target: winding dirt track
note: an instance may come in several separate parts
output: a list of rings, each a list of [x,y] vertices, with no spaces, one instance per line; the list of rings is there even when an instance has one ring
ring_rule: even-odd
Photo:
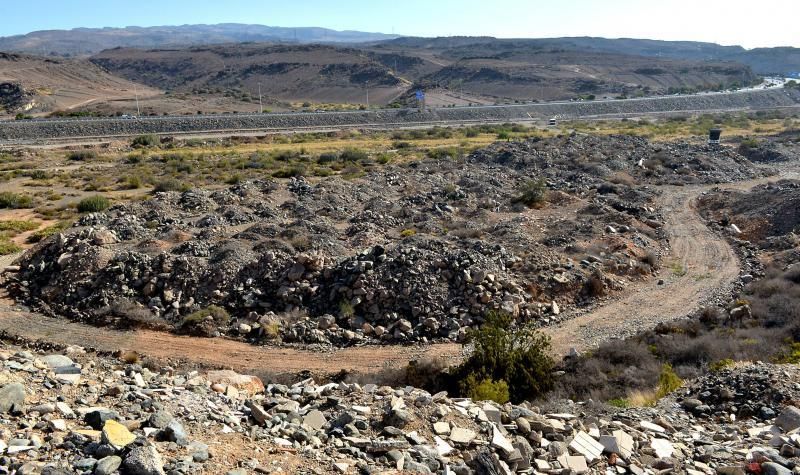
[[[728,243],[710,231],[693,207],[694,199],[707,187],[665,187],[662,204],[664,213],[667,217],[665,226],[670,242],[670,253],[664,260],[658,279],[635,283],[627,289],[626,296],[609,304],[601,306],[586,314],[544,329],[551,337],[554,349],[562,353],[572,348],[581,351],[613,338],[623,338],[652,327],[659,323],[684,316],[709,297],[719,288],[727,286],[739,275],[739,261]],[[665,282],[661,285],[656,284],[659,279]],[[747,182],[752,186],[759,181]]]
[[[75,323],[19,310],[7,297],[0,300],[0,332],[29,339],[61,344],[75,344],[107,351],[124,349],[160,359],[178,360],[208,366],[225,367],[244,372],[294,373],[306,370],[316,374],[333,374],[343,369],[360,373],[375,373],[387,367],[400,367],[410,360],[426,356],[436,356],[454,360],[460,357],[463,348],[457,344],[441,344],[422,346],[365,346],[322,352],[270,347],[261,347],[222,338],[212,339],[195,338],[152,331],[121,331]],[[739,274],[739,262],[730,246],[707,228],[692,206],[695,197],[710,187],[664,187],[663,200],[667,222],[665,228],[670,238],[671,252],[659,277],[666,283],[658,286],[654,279],[632,285],[624,297],[607,303],[590,312],[544,330],[552,338],[554,352],[564,354],[573,347],[579,350],[590,348],[607,339],[627,336],[655,324],[684,316],[719,288],[730,284]],[[739,188],[748,187],[767,180],[755,180],[730,185]]]

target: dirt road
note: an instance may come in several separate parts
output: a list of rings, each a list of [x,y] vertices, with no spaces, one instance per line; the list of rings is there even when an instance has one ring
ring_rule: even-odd
[[[697,306],[715,290],[730,284],[739,274],[739,262],[730,246],[707,228],[692,206],[695,197],[710,187],[665,187],[663,199],[667,220],[665,228],[670,238],[671,250],[659,277],[666,282],[661,286],[653,279],[632,285],[625,296],[601,306],[586,314],[545,329],[552,339],[555,353],[564,354],[571,348],[584,350],[608,339],[627,336],[661,322],[684,316]],[[195,338],[151,331],[126,332],[80,324],[21,311],[14,308],[13,302],[6,298],[0,301],[0,332],[54,343],[90,346],[107,351],[126,349],[157,358],[182,360],[206,365],[226,367],[241,371],[262,371],[282,373],[298,372],[302,370],[329,374],[344,369],[362,373],[376,373],[387,367],[400,367],[411,359],[427,356],[437,356],[455,360],[461,355],[461,344],[440,344],[425,346],[366,346],[323,352],[270,347],[260,347],[222,338],[212,339]],[[739,188],[750,187],[766,179],[730,185]]]
[[[693,187],[665,188],[663,207],[667,219],[665,225],[670,241],[670,254],[664,260],[657,279],[636,283],[627,290],[625,297],[584,314],[543,330],[551,336],[554,349],[563,354],[573,348],[581,351],[613,338],[623,338],[652,327],[657,323],[683,317],[717,290],[728,285],[739,275],[739,261],[729,244],[708,229],[693,207],[694,198],[705,188]],[[658,280],[663,280],[664,284],[658,285]]]

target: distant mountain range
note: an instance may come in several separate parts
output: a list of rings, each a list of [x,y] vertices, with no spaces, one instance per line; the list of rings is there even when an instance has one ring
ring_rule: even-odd
[[[0,37],[0,51],[21,52],[40,55],[81,56],[94,54],[103,50],[118,47],[152,48],[247,42],[337,43],[352,43],[371,42],[397,38],[397,35],[393,35],[355,31],[338,31],[330,29],[313,27],[302,27],[296,28],[230,23],[211,25],[194,25],[110,28],[79,28],[68,30],[48,30],[36,31],[23,35]]]
[[[788,47],[757,48],[748,50],[740,46],[724,46],[713,43],[686,41],[668,41],[624,38],[616,39],[593,37],[572,37],[537,39],[499,39],[491,37],[443,37],[435,38],[413,37],[402,37],[382,43],[388,47],[397,48],[425,49],[463,58],[467,52],[478,57],[496,57],[500,55],[525,51],[529,52],[562,49],[566,51],[597,52],[670,59],[697,61],[730,61],[750,66],[754,72],[764,75],[777,74],[787,74],[800,71],[800,48]]]
[[[800,48],[785,47],[746,49],[739,46],[724,46],[713,43],[686,41],[669,41],[623,38],[572,37],[539,39],[500,39],[489,37],[454,37],[424,38],[355,31],[342,31],[313,27],[290,28],[232,23],[225,24],[111,28],[78,28],[70,30],[50,30],[36,31],[23,35],[0,37],[0,50],[50,56],[89,56],[104,50],[118,47],[150,49],[247,42],[272,43],[338,43],[384,45],[395,50],[404,48],[458,51],[455,55],[462,59],[467,56],[484,57],[500,53],[513,53],[560,49],[584,53],[596,52],[692,61],[731,61],[750,66],[757,74],[785,74],[800,71]]]

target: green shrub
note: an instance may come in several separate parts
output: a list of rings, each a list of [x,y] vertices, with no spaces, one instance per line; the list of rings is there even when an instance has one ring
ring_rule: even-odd
[[[364,160],[368,158],[368,154],[364,151],[352,148],[347,148],[341,152],[339,156],[340,160],[354,162]]]
[[[139,189],[142,185],[142,181],[140,177],[136,175],[131,175],[126,178],[124,186],[125,189]]]
[[[83,199],[78,203],[77,207],[78,211],[82,213],[93,212],[97,212],[102,211],[108,208],[111,204],[109,199],[104,196],[100,195],[94,195]]]
[[[547,195],[547,185],[545,180],[540,178],[536,180],[530,180],[523,184],[520,189],[520,193],[515,200],[524,204],[530,207],[535,207],[545,202]]]
[[[338,156],[334,153],[321,153],[317,159],[317,163],[322,164],[330,163],[335,162],[338,158]]]
[[[504,380],[496,381],[489,379],[484,379],[478,382],[474,375],[471,373],[463,383],[464,391],[464,395],[475,401],[481,401],[490,400],[502,404],[508,402],[510,397],[508,385]]]
[[[796,364],[800,363],[800,343],[792,342],[787,349],[777,355],[773,359],[774,362],[780,364]]]
[[[181,192],[186,191],[190,188],[187,184],[179,180],[172,178],[166,178],[155,183],[153,191],[156,192],[163,192],[176,191]]]
[[[755,148],[759,146],[759,142],[757,139],[751,138],[746,138],[748,139],[743,139],[740,144],[741,148],[746,150],[747,149]]]
[[[400,232],[400,237],[405,238],[413,236],[417,234],[417,231],[414,229],[408,228],[410,229],[405,229]]]
[[[35,170],[31,170],[28,174],[29,177],[34,180],[44,180],[50,177],[50,174],[45,170],[37,169]]]
[[[298,166],[292,166],[294,167],[283,168],[272,173],[273,178],[288,178],[302,176],[305,174],[305,168]]]
[[[340,301],[339,306],[339,313],[342,318],[349,318],[355,315],[355,310],[353,306],[347,299]]]
[[[31,208],[33,201],[32,196],[5,191],[7,192],[0,192],[0,208],[8,208],[12,209],[25,208]]]
[[[25,220],[4,220],[0,222],[0,232],[11,232],[17,234],[33,230],[39,228],[39,223],[31,221]]]
[[[712,372],[718,372],[724,369],[733,365],[734,363],[733,359],[729,358],[725,358],[709,364],[709,370]]]
[[[56,224],[37,231],[36,231],[27,237],[26,242],[31,243],[36,243],[62,231],[70,226],[70,222],[66,221],[62,221]]]
[[[151,147],[159,145],[160,141],[157,135],[149,134],[151,135],[144,135],[135,137],[131,142],[131,146],[136,148],[145,147]]]
[[[219,324],[226,324],[230,321],[230,316],[226,309],[215,305],[211,305],[188,315],[182,320],[184,325],[198,322],[206,320],[207,317],[212,317],[213,321]]]
[[[678,389],[683,385],[683,381],[675,372],[673,368],[670,364],[666,363],[662,367],[658,383],[657,396],[659,399],[664,397]]]
[[[472,388],[467,386],[467,382],[474,381],[479,385],[485,380],[491,380],[495,382],[505,382],[508,387],[511,401],[516,402],[531,398],[536,398],[552,388],[554,382],[552,372],[555,363],[549,354],[550,346],[549,337],[527,325],[512,330],[513,319],[506,314],[492,312],[487,315],[485,323],[479,330],[470,332],[467,339],[473,344],[473,353],[453,373],[453,381],[458,383],[460,394],[464,395]]]
[[[224,308],[214,305],[210,306],[192,313],[184,317],[180,326],[182,330],[191,334],[208,337],[212,336],[219,326],[228,324],[230,320],[230,315]]]
[[[80,150],[78,151],[73,151],[68,154],[67,157],[69,160],[78,161],[84,161],[84,160],[97,158],[97,152],[90,150]]]
[[[629,408],[631,405],[629,400],[624,398],[615,398],[617,399],[612,399],[608,401],[607,400],[607,404],[614,407],[621,408]]]
[[[22,250],[22,248],[16,244],[7,239],[0,239],[0,255],[4,256],[7,255],[16,253]]]
[[[427,154],[430,158],[442,160],[443,159],[451,159],[457,157],[459,153],[458,149],[454,147],[446,147],[442,148],[435,148],[428,150]]]

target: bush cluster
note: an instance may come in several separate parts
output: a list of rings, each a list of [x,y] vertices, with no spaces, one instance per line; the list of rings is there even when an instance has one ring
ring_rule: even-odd
[[[78,211],[82,213],[95,212],[99,212],[104,210],[108,208],[111,204],[109,199],[104,196],[100,195],[96,195],[88,197],[81,199],[77,206]]]
[[[451,385],[458,384],[458,392],[465,396],[489,397],[500,402],[512,401],[517,402],[538,397],[544,394],[554,386],[553,374],[554,362],[549,353],[550,341],[547,336],[527,325],[517,326],[511,316],[501,313],[489,313],[480,329],[470,332],[468,339],[473,346],[473,352],[461,365],[452,372]]]

